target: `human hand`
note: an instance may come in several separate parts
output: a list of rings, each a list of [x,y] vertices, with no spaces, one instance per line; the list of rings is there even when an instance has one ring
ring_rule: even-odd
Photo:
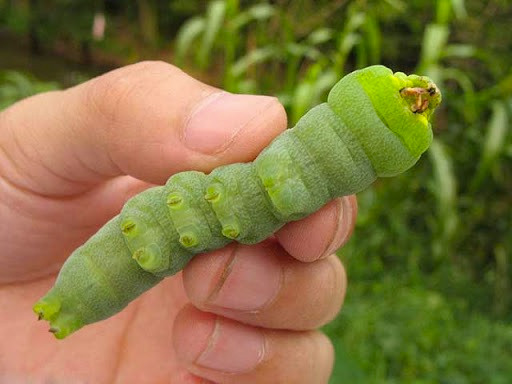
[[[31,308],[34,302],[50,288],[65,258],[120,209],[128,198],[152,185],[164,183],[172,173],[194,169],[206,172],[222,164],[251,160],[277,135],[286,128],[286,115],[275,98],[259,96],[235,96],[198,82],[174,67],[164,63],[144,62],[117,70],[68,90],[42,94],[22,101],[0,113],[0,315],[0,381],[15,383],[186,383],[324,383],[328,381],[333,361],[333,351],[328,339],[315,329],[332,319],[340,309],[345,291],[346,279],[343,267],[333,252],[347,240],[353,228],[356,212],[355,198],[347,197],[333,201],[307,219],[286,225],[273,238],[255,246],[231,245],[218,251],[196,256],[181,274],[171,277],[133,302],[121,313],[107,320],[88,326],[64,340],[56,340],[46,332],[47,325],[35,321]]]

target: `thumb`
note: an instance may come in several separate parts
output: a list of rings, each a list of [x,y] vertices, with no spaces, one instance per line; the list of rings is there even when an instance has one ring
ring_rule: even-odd
[[[4,167],[5,177],[14,184],[44,195],[61,196],[79,193],[115,176],[128,175],[152,183],[161,184],[173,173],[189,169],[208,171],[221,164],[251,160],[277,135],[286,128],[286,115],[276,98],[266,96],[236,95],[224,92],[195,80],[177,68],[163,62],[143,62],[116,70],[68,90],[41,94],[18,103],[0,114],[0,141],[4,156],[0,156],[0,164],[4,161],[11,167]]]

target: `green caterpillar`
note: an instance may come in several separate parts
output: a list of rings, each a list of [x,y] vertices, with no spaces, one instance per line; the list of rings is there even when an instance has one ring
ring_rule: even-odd
[[[53,288],[35,304],[33,309],[39,318],[51,322],[50,330],[58,338],[63,338],[87,324],[104,319],[122,310],[128,303],[163,279],[180,271],[194,255],[222,247],[234,240],[246,244],[255,244],[267,238],[287,222],[300,219],[314,212],[334,198],[363,190],[377,178],[397,175],[412,167],[431,143],[432,133],[429,119],[441,100],[441,94],[435,84],[427,77],[394,73],[384,66],[373,66],[348,74],[333,87],[326,102],[310,110],[294,127],[281,134],[251,163],[239,163],[220,167],[208,174],[192,171],[179,173],[171,177],[165,185],[149,189],[129,200],[119,215],[113,218],[89,240],[75,251],[63,266]]]

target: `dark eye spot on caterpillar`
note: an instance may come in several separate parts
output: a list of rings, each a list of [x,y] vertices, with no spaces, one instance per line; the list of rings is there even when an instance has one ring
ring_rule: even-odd
[[[437,93],[439,92],[437,88],[435,87],[431,87],[428,89],[428,93],[430,96],[434,96]]]

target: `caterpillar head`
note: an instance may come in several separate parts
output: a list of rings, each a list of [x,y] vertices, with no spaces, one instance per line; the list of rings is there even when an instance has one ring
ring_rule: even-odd
[[[432,140],[432,130],[430,122],[434,111],[441,101],[441,94],[438,88],[432,80],[426,76],[408,75],[401,72],[394,73],[389,69],[383,66],[372,66],[353,72],[346,76],[334,87],[329,95],[328,102],[348,126],[353,121],[364,127],[364,131],[353,125],[358,137],[373,165],[378,176],[393,176],[403,172],[412,166],[429,147]]]

